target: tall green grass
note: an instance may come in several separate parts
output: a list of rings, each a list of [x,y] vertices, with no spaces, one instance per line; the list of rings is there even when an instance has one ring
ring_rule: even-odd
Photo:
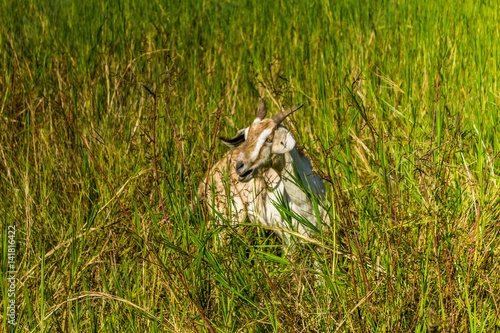
[[[2,331],[211,332],[422,332],[445,331],[491,332],[500,330],[498,240],[500,206],[497,172],[499,147],[499,2],[451,1],[424,3],[409,1],[330,2],[252,1],[126,1],[115,3],[93,1],[8,1],[0,4],[0,192],[2,231]],[[323,252],[309,242],[300,243],[293,258],[285,256],[281,240],[270,231],[252,224],[213,227],[213,217],[199,206],[192,194],[208,169],[226,152],[216,135],[229,136],[252,121],[259,95],[265,98],[271,113],[279,112],[276,103],[285,106],[306,103],[286,123],[326,181],[332,204],[331,223],[317,237]],[[17,327],[7,324],[7,226],[17,225]],[[228,243],[219,243],[219,233],[229,234]],[[166,214],[161,209],[158,184]]]

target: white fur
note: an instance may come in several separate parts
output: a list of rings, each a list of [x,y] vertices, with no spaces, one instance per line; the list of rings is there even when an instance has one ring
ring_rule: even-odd
[[[290,133],[284,126],[280,125],[278,129],[276,130],[275,135],[273,142],[272,150],[271,150],[273,154],[283,154],[288,152],[295,147],[296,141]]]
[[[285,231],[289,230],[297,232],[302,235],[312,236],[310,229],[300,223],[296,219],[292,218],[292,226],[283,218],[276,206],[283,203],[290,210],[301,216],[319,229],[322,229],[318,222],[329,223],[328,215],[321,205],[318,205],[319,214],[316,216],[313,206],[306,194],[300,187],[296,185],[296,181],[301,182],[305,189],[310,188],[311,192],[315,194],[323,201],[326,199],[325,191],[325,187],[321,178],[313,173],[309,159],[303,155],[299,154],[295,147],[283,155],[284,168],[279,171],[271,168],[265,175],[254,180],[253,189],[248,197],[248,217],[252,223],[258,223],[259,222],[270,227],[282,229],[282,231],[276,231],[283,239],[289,245],[289,234]],[[297,172],[295,175],[294,165]]]
[[[276,130],[272,146],[268,154],[262,154],[267,161],[254,161],[256,165],[263,169],[256,173],[256,177],[247,182],[240,182],[234,166],[236,161],[241,158],[241,154],[237,148],[229,152],[210,171],[208,184],[201,182],[199,189],[199,194],[202,198],[206,191],[207,204],[213,208],[214,216],[222,216],[228,219],[234,224],[243,222],[247,216],[252,223],[261,223],[270,227],[288,244],[290,239],[288,231],[293,231],[305,236],[311,236],[311,230],[292,217],[292,226],[281,215],[277,207],[282,203],[295,213],[301,216],[319,229],[322,229],[318,222],[329,223],[329,218],[324,208],[320,204],[316,213],[313,205],[304,191],[295,182],[301,183],[303,188],[315,195],[320,202],[327,203],[324,184],[320,177],[314,173],[309,159],[295,149],[295,139],[284,126],[280,125]],[[271,132],[265,129],[258,139],[255,147],[245,147],[241,149],[252,149],[251,155],[257,157],[260,149]],[[248,127],[245,132],[245,139],[249,131]],[[230,189],[228,194],[225,189]]]

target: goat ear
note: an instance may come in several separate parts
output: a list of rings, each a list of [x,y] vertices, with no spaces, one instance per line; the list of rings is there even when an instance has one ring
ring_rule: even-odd
[[[278,129],[275,132],[271,149],[272,154],[283,154],[288,152],[294,148],[296,143],[295,139],[293,137],[289,131],[284,127],[280,125]]]
[[[231,148],[235,148],[239,146],[246,140],[246,136],[248,128],[246,128],[238,131],[238,133],[232,138],[219,137],[220,140],[227,146]]]

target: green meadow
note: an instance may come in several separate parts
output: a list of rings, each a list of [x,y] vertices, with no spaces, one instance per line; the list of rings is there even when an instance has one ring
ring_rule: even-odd
[[[500,85],[500,4],[496,1],[279,1],[95,1],[4,1],[0,6],[0,183],[2,332],[500,332],[500,267],[499,262],[500,194]],[[269,116],[301,102],[305,105],[284,122],[324,180],[330,200],[330,221],[314,237],[297,243],[295,252],[287,255],[281,239],[270,230],[251,223],[215,225],[211,210],[197,201],[197,186],[214,164],[228,151],[217,136],[230,137],[253,121],[260,96],[266,100]],[[15,302],[14,325],[10,316],[10,303]],[[228,242],[220,242],[220,234],[227,235]]]

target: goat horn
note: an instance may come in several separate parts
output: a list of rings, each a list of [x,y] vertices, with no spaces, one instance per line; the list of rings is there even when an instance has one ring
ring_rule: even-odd
[[[275,115],[271,118],[276,124],[280,124],[284,119],[297,110],[301,108],[304,104],[302,104],[300,105],[295,107],[291,109],[286,110],[280,113]]]
[[[267,111],[264,101],[262,98],[260,98],[258,108],[258,110],[256,114],[256,118],[263,119],[266,117]]]

